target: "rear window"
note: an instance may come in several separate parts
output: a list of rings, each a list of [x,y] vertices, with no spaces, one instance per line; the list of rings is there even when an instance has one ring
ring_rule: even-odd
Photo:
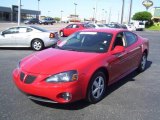
[[[143,22],[139,22],[139,25],[144,25],[144,23]]]
[[[41,28],[40,28],[36,26],[30,26],[30,27],[38,30],[42,32],[48,32],[48,30]]]

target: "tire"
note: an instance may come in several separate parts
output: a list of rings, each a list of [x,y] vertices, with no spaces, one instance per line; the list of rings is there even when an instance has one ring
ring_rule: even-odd
[[[40,39],[36,39],[32,41],[31,46],[33,50],[39,51],[43,49],[44,45],[44,44]]]
[[[106,83],[106,77],[103,72],[99,71],[97,72],[93,75],[89,84],[87,94],[87,98],[86,96],[87,101],[93,104],[96,103],[102,99],[103,99],[103,98],[105,94],[107,84]]]
[[[64,32],[62,31],[60,31],[60,36],[63,37],[64,37]]]
[[[137,70],[139,72],[143,72],[146,68],[147,58],[147,54],[145,53],[143,53],[140,63]]]

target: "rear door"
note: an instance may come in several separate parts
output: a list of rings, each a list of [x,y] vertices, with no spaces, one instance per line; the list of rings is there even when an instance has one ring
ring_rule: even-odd
[[[130,70],[136,68],[138,65],[141,58],[142,47],[139,43],[138,40],[138,36],[135,34],[131,32],[127,31],[128,32],[124,32],[126,44],[126,51],[128,55],[129,60],[128,58],[128,60],[131,62],[129,62],[130,64],[130,68],[129,68]]]
[[[32,28],[23,27],[19,27],[18,30],[19,32],[20,33],[15,36],[17,45],[19,47],[30,47],[31,39],[31,34],[33,36],[31,33],[32,30],[27,30]]]

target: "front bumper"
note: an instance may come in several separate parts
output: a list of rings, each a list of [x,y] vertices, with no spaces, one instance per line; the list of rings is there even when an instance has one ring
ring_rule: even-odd
[[[13,80],[16,86],[23,92],[31,99],[40,101],[56,103],[67,103],[79,100],[83,98],[82,95],[82,90],[78,80],[73,82],[61,83],[49,83],[45,82],[45,80],[48,76],[49,75],[44,75],[34,74],[28,73],[24,71],[22,72],[26,75],[31,75],[36,76],[35,80],[31,83],[25,83],[25,82],[21,80],[20,76],[21,70],[19,69],[15,69],[13,72]],[[71,95],[71,99],[69,100],[65,100],[62,96],[63,93],[69,93]]]

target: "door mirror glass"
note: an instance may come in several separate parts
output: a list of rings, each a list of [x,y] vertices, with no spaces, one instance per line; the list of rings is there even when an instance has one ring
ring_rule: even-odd
[[[125,47],[123,46],[117,46],[113,49],[112,53],[113,55],[116,54],[120,53],[125,51]]]

